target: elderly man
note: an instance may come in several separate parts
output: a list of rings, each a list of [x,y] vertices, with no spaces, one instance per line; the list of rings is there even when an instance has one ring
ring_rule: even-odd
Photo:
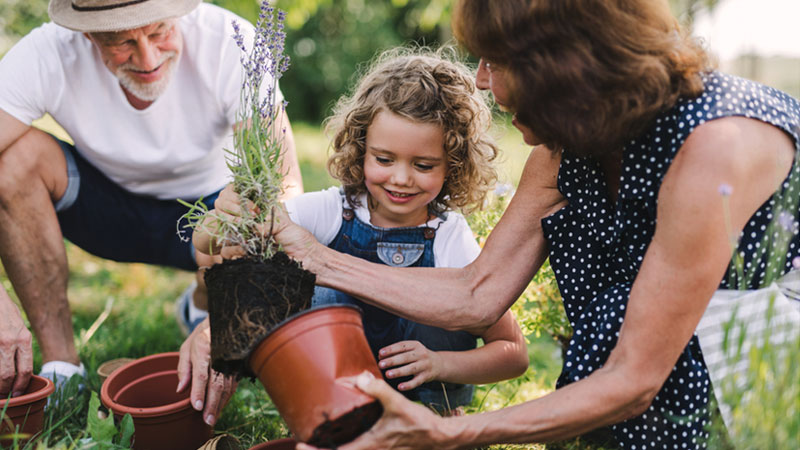
[[[193,271],[211,262],[195,260],[194,249],[175,235],[176,221],[187,210],[174,199],[194,200],[202,197],[210,207],[229,177],[222,148],[231,148],[231,132],[236,120],[242,76],[240,52],[232,38],[231,20],[239,20],[247,37],[253,34],[251,26],[231,13],[198,0],[50,0],[49,11],[51,21],[28,34],[0,62],[0,257],[40,344],[44,364],[42,372],[62,379],[84,371],[75,347],[67,291],[68,270],[63,238],[98,256],[119,261],[159,264]],[[0,285],[0,394],[18,396],[28,383],[32,369],[31,336],[18,310]],[[284,118],[288,142],[284,163],[287,196],[303,191],[289,122]],[[192,404],[213,424],[224,399],[215,394],[192,391]],[[31,127],[31,122],[48,112],[72,136],[74,146]],[[201,283],[183,313],[188,323],[203,318],[204,288]],[[210,373],[193,369],[193,375],[204,388]],[[221,377],[211,372],[211,381]]]

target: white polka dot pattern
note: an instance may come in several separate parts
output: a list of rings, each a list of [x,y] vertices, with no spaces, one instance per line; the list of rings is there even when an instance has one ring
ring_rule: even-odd
[[[567,206],[542,222],[550,248],[550,262],[556,276],[574,334],[567,350],[558,388],[583,378],[604,364],[616,343],[632,285],[654,233],[658,190],[665,174],[680,147],[695,127],[709,120],[731,116],[752,117],[779,127],[791,135],[800,149],[800,103],[784,93],[754,82],[716,72],[704,75],[705,92],[697,98],[680,100],[674,107],[658,116],[647,131],[625,146],[618,199],[615,205],[608,200],[606,183],[595,160],[573,156],[568,149],[563,152],[558,179],[559,189],[569,202]],[[626,449],[673,448],[703,448],[709,416],[710,381],[697,338],[693,336],[650,408],[643,414],[611,427],[620,445]],[[765,203],[753,216],[742,233],[739,248],[745,268],[755,275],[748,283],[749,288],[759,287],[769,268],[762,250],[762,238],[776,228],[769,228],[775,206],[772,200]],[[800,167],[796,162],[783,185],[784,197],[794,199],[789,207],[792,236],[784,265],[772,268],[779,275],[791,269],[792,259],[800,255],[797,231],[798,216],[797,191],[799,182],[789,183],[790,177],[800,177]],[[727,278],[721,282],[721,287],[729,287]]]

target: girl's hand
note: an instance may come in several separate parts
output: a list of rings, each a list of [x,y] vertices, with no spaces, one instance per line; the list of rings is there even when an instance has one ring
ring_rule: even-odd
[[[386,371],[385,376],[390,379],[407,376],[414,376],[411,380],[398,384],[398,390],[405,391],[413,389],[426,382],[438,379],[441,369],[442,361],[437,352],[431,351],[418,341],[401,341],[383,348],[379,352],[379,368],[384,369],[392,369]]]

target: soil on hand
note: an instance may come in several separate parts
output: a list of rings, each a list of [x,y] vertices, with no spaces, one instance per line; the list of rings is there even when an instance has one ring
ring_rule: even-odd
[[[212,366],[215,370],[227,375],[254,376],[246,363],[250,353],[275,327],[295,314],[309,308],[314,291],[315,275],[303,269],[283,252],[278,252],[271,259],[264,261],[248,258],[229,260],[211,267],[204,275],[208,290],[208,301],[211,332],[211,350]]]

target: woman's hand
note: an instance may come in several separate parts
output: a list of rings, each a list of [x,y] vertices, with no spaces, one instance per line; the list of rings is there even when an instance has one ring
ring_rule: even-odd
[[[442,360],[437,353],[428,349],[420,341],[401,341],[383,348],[379,352],[379,368],[388,369],[385,374],[387,378],[392,379],[407,376],[414,376],[411,380],[399,384],[398,389],[402,391],[412,390],[426,382],[439,379],[442,366]]]
[[[340,450],[406,449],[432,449],[440,450],[457,447],[451,440],[446,438],[440,431],[441,425],[445,419],[437,415],[427,408],[419,404],[411,402],[381,379],[377,379],[368,373],[363,373],[356,378],[356,386],[367,394],[377,399],[382,403],[384,410],[383,417],[369,430],[350,443],[337,447]],[[300,450],[313,450],[316,448],[300,442],[295,449]]]
[[[198,325],[181,346],[178,367],[178,373],[179,381],[176,392],[182,392],[187,386],[191,385],[190,402],[194,409],[203,412],[203,419],[207,424],[212,425],[216,422],[221,411],[236,390],[237,382],[233,376],[226,376],[212,369],[210,365],[210,328],[209,319],[207,318]]]

